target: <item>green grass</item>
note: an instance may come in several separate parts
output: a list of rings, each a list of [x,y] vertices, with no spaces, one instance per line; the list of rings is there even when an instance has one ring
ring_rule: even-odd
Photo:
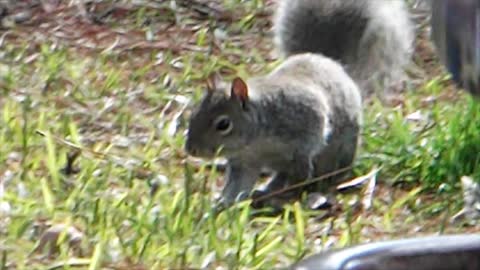
[[[309,254],[325,249],[369,241],[440,232],[463,232],[471,229],[447,222],[449,216],[462,207],[458,181],[463,174],[480,180],[480,105],[464,93],[455,94],[455,98],[424,102],[428,96],[438,97],[445,93],[444,83],[436,78],[425,85],[407,93],[402,106],[389,107],[375,101],[366,108],[362,144],[355,167],[356,175],[365,174],[375,166],[382,167],[378,177],[372,209],[362,209],[363,190],[337,195],[340,210],[322,219],[324,212],[310,211],[298,203],[287,206],[284,215],[270,217],[254,212],[246,202],[220,213],[216,213],[212,203],[220,188],[223,175],[204,166],[194,167],[183,150],[185,128],[191,104],[200,98],[204,80],[212,71],[222,72],[227,79],[237,73],[246,76],[265,73],[279,63],[268,56],[272,40],[264,33],[269,17],[253,16],[264,4],[260,1],[251,1],[240,8],[241,20],[217,26],[237,40],[227,40],[209,54],[202,51],[186,50],[181,53],[163,49],[152,49],[140,51],[84,50],[48,38],[34,43],[21,39],[10,40],[3,46],[0,64],[0,183],[6,191],[0,195],[0,205],[7,203],[11,210],[0,210],[0,269],[117,269],[214,268],[220,265],[224,269],[267,269],[285,267]],[[47,250],[32,253],[40,238],[38,228],[60,223],[76,226],[82,234],[80,255],[69,249],[65,238],[59,254],[48,257]],[[196,47],[210,49],[211,31],[201,28],[192,32]],[[130,26],[146,31],[140,21],[152,11],[144,8],[133,14]],[[78,149],[82,152],[73,164],[79,172],[66,175],[67,157]],[[226,11],[237,11],[240,1],[225,1]],[[423,117],[417,122],[406,118],[417,110]],[[25,28],[12,29],[21,33]]]
[[[366,123],[364,133],[365,164],[369,167],[375,164],[381,164],[385,167],[386,175],[392,182],[411,182],[415,184],[421,183],[423,187],[430,189],[440,188],[451,191],[457,189],[460,177],[464,175],[470,175],[479,180],[480,175],[480,133],[480,124],[478,120],[480,109],[479,103],[467,95],[463,95],[455,102],[448,101],[440,102],[425,107],[419,103],[422,94],[430,93],[437,96],[442,87],[431,83],[426,89],[407,95],[408,102],[401,108],[383,108],[375,104],[371,110],[367,110]],[[420,118],[409,120],[409,115],[420,115]]]

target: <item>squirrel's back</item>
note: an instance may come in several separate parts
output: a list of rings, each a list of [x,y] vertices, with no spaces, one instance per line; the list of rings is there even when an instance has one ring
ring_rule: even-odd
[[[361,110],[361,96],[357,85],[350,77],[342,66],[337,62],[328,57],[319,54],[307,53],[301,53],[289,57],[286,61],[270,74],[261,79],[266,82],[284,85],[291,85],[291,89],[299,89],[296,91],[292,91],[291,95],[302,95],[301,91],[312,91],[320,100],[320,102],[325,103],[327,107],[338,107],[343,109],[351,114],[352,118],[359,117]]]
[[[413,27],[403,0],[298,0],[294,1],[280,0],[274,23],[275,42],[282,55],[286,57],[295,54],[306,52],[319,53],[339,61],[364,91],[371,92],[373,86],[379,82],[386,86],[392,85],[402,79],[403,69],[410,59],[414,35]]]
[[[323,140],[333,135],[332,132],[342,129],[351,128],[355,131],[362,123],[362,98],[358,86],[341,65],[336,61],[320,54],[308,53],[303,53],[290,56],[279,66],[266,76],[261,76],[249,79],[252,100],[261,100],[261,107],[262,115],[267,118],[272,117],[261,126],[269,128],[269,123],[287,121],[289,126],[300,124],[296,129],[301,130],[305,137],[312,131],[312,137],[319,137],[315,130],[311,130],[315,125],[318,118],[326,120],[320,135]],[[313,113],[306,113],[306,108],[311,109]],[[311,144],[307,148],[314,148],[318,145]],[[282,128],[277,131],[283,132]]]

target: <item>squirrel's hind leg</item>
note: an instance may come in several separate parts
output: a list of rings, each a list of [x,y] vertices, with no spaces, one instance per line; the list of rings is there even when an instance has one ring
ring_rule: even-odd
[[[347,169],[353,164],[356,154],[357,148],[358,136],[354,134],[353,143],[342,143],[342,140],[334,141],[320,154],[316,156],[314,160],[315,172],[314,177],[320,177],[334,173],[331,177],[321,180],[309,186],[307,190],[324,193],[330,193],[335,191],[337,185],[348,178],[351,174],[351,169]],[[335,173],[340,170],[342,172]]]
[[[275,202],[273,206],[277,208],[280,200],[286,202],[292,199],[299,199],[304,187],[302,187],[291,189],[293,185],[306,181],[312,177],[314,168],[313,165],[312,160],[309,156],[305,155],[296,154],[292,159],[287,162],[282,164],[275,169],[275,174],[263,191],[258,191],[256,197],[268,196],[268,194],[274,193],[269,200],[257,205],[267,205],[271,206],[271,202]]]

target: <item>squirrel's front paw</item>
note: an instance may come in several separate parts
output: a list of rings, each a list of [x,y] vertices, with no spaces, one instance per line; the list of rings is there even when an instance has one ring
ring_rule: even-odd
[[[225,200],[221,199],[215,202],[213,206],[213,212],[215,213],[219,213],[223,211],[228,208],[228,207],[232,205],[228,203]]]
[[[239,192],[236,197],[233,199],[229,197],[223,197],[219,199],[216,203],[215,207],[214,207],[216,211],[222,211],[230,207],[236,203],[245,200],[249,198],[248,193],[244,192]]]

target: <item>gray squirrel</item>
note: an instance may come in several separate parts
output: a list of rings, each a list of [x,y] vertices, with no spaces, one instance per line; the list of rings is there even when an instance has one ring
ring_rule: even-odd
[[[403,59],[383,54],[396,53],[403,54],[407,41],[401,39],[397,48],[393,43],[398,37],[395,31],[401,31],[396,23],[389,23],[392,18],[385,18],[386,14],[397,17],[407,16],[401,10],[400,0],[299,0],[281,2],[274,23],[277,47],[284,53],[286,60],[269,74],[248,79],[234,78],[229,89],[211,84],[203,98],[196,106],[189,120],[185,149],[191,155],[206,158],[214,157],[218,153],[228,159],[225,186],[222,192],[222,202],[228,204],[252,195],[257,196],[274,193],[315,177],[319,177],[350,166],[355,158],[362,121],[362,93],[358,85],[363,83],[363,70],[374,72],[372,64],[379,68],[393,70],[396,65],[402,63]],[[275,173],[264,191],[252,192],[261,172],[266,168]],[[286,192],[285,196],[296,198],[305,190],[309,191],[323,189],[325,180],[311,185]],[[327,183],[341,181],[350,171],[329,178]],[[394,46],[387,49],[381,46]]]
[[[277,48],[282,56],[286,57],[296,53],[307,52],[321,53],[340,62],[357,83],[362,91],[363,98],[375,93],[380,95],[387,94],[392,89],[401,85],[405,78],[404,69],[409,62],[413,50],[414,28],[409,16],[405,0],[280,0],[274,20],[274,40]]]
[[[191,115],[187,134],[186,149],[190,155],[208,158],[213,157],[218,151],[228,159],[225,186],[222,193],[223,203],[228,204],[247,197],[251,192],[264,167],[276,172],[263,193],[273,192],[317,176],[323,175],[348,166],[352,163],[356,151],[362,116],[361,96],[357,85],[337,62],[319,54],[304,53],[290,57],[268,75],[252,78],[246,81],[238,77],[234,79],[230,89],[214,87],[208,91]],[[297,196],[300,191],[289,191],[289,196]]]

